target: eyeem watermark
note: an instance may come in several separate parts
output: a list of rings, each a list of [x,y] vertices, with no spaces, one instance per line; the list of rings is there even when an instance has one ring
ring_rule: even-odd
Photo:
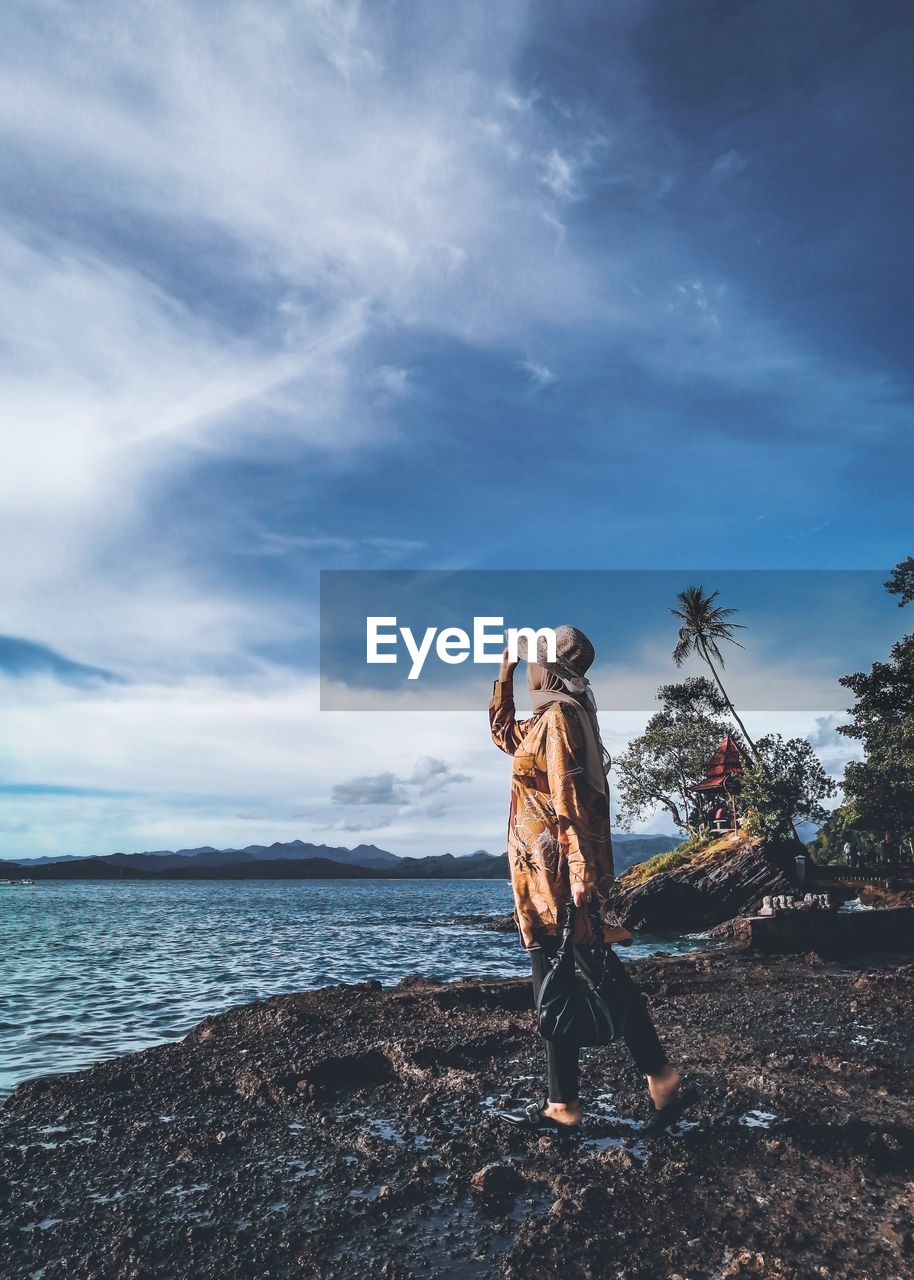
[[[906,614],[896,608],[884,589],[887,570],[714,570],[687,568],[671,570],[322,570],[320,576],[320,704],[323,711],[478,711],[487,702],[500,653],[506,648],[523,659],[528,645],[551,643],[549,631],[520,626],[525,623],[573,624],[588,634],[597,656],[589,674],[602,712],[649,714],[656,709],[657,690],[671,682],[708,672],[699,652],[691,654],[679,675],[673,656],[681,623],[670,614],[684,588],[699,585],[718,596],[746,629],[738,634],[745,647],[727,654],[726,689],[738,710],[769,712],[774,707],[811,712],[830,734],[830,715],[847,705],[847,693],[838,680],[847,673],[865,670],[903,634]]]
[[[505,630],[503,616],[478,616],[473,618],[472,635],[460,627],[427,627],[420,639],[410,626],[398,626],[397,616],[367,616],[366,621],[366,660],[370,665],[399,663],[401,641],[411,664],[407,678],[412,681],[418,679],[433,648],[438,660],[449,665],[456,665],[471,659],[474,664],[498,664],[506,645],[510,660],[516,662],[528,652],[536,654],[540,638],[544,638],[547,661],[556,661],[556,636],[553,628],[510,627]],[[523,655],[519,655],[518,646],[522,639],[527,647]]]

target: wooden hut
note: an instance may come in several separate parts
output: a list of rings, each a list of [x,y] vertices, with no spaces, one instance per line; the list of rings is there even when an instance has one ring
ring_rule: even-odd
[[[705,816],[704,821],[715,831],[733,830],[738,826],[736,802],[745,768],[745,759],[742,751],[733,737],[728,733],[708,762],[704,779],[694,788],[698,808]]]

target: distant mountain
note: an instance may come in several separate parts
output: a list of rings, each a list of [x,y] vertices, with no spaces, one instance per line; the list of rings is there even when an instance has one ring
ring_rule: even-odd
[[[257,860],[251,854],[241,850],[221,850],[202,848],[203,849],[173,852],[125,854],[117,853],[105,856],[100,860],[114,867],[126,870],[141,870],[156,874],[172,869],[178,870],[190,865],[206,867],[221,867],[252,863]]]
[[[287,843],[277,842],[269,846],[252,845],[242,849],[217,849],[211,846],[182,849],[176,851],[164,850],[130,853],[119,852],[101,856],[102,860],[124,868],[160,871],[168,867],[182,867],[189,859],[200,865],[233,865],[254,860],[285,860],[322,859],[350,866],[354,865],[372,868],[394,867],[401,861],[396,855],[372,845],[360,845],[353,849],[320,845],[295,840]],[[86,858],[73,855],[61,855],[54,857],[39,857],[16,860],[20,866],[43,866],[75,861],[84,863]]]
[[[102,856],[19,859],[16,864],[0,862],[0,878],[15,878],[30,875],[37,879],[188,879],[341,878],[467,878],[504,879],[508,876],[507,855],[478,850],[462,857],[448,854],[404,858],[373,845],[360,844],[353,849],[295,841],[220,850],[210,846],[188,849],[134,853],[119,852]],[[637,862],[675,847],[680,841],[663,835],[631,836],[623,834],[614,838],[616,870],[620,872]]]
[[[32,866],[21,865],[19,869],[21,874],[38,880],[114,879],[123,878],[124,872],[117,866],[112,864],[108,859],[96,857],[75,857],[64,862]],[[131,874],[131,878],[152,878],[149,872],[137,867]],[[0,863],[0,878],[4,878],[4,871],[13,864]]]
[[[612,836],[614,843],[618,842],[627,843],[631,842],[658,841],[658,840],[667,841],[675,845],[682,843],[684,837],[671,835],[643,833],[633,833],[614,831]]]
[[[345,865],[378,868],[395,867],[401,860],[398,856],[372,845],[361,844],[352,849],[307,843],[299,840],[283,844],[278,842],[268,846],[251,845],[242,851],[258,859],[276,860],[299,859],[312,859],[327,860]]]
[[[58,856],[46,856],[17,859],[17,865],[22,866],[33,866],[77,860],[81,860],[81,855],[60,855]],[[0,866],[4,866],[4,862],[0,862]]]
[[[406,857],[399,859],[396,873],[399,878],[447,878],[468,879],[473,878],[496,879],[507,879],[509,872],[507,854],[492,855],[482,849],[472,854],[458,857],[448,854],[414,858]]]
[[[449,877],[483,876],[489,878],[507,874],[506,859],[480,851],[465,858],[402,858],[374,845],[360,844],[353,849],[298,841],[220,850],[210,846],[188,849],[133,853],[119,852],[103,856],[81,857],[66,855],[19,860],[15,863],[0,862],[0,879],[32,876],[36,879],[93,879],[298,878]]]
[[[27,877],[31,874],[30,869],[23,864],[10,862],[3,860],[0,863],[0,882],[7,880],[12,880]]]

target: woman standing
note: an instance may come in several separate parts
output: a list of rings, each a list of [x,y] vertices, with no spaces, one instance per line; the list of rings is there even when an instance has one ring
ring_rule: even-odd
[[[536,662],[528,660],[528,683],[534,708],[531,719],[516,720],[513,692],[514,664],[505,653],[490,705],[490,724],[494,744],[513,757],[508,853],[515,904],[515,918],[522,945],[530,952],[535,998],[558,947],[568,901],[578,907],[595,899],[605,943],[631,941],[631,936],[607,910],[606,899],[614,877],[606,774],[608,759],[600,737],[595,704],[586,675],[595,657],[591,641],[573,626],[556,628],[556,660],[547,662],[543,638],[539,643]],[[644,1001],[618,957],[610,950],[606,959],[630,993],[625,1038],[637,1066],[645,1075],[655,1110],[650,1127],[659,1130],[678,1118],[688,1101],[677,1070],[668,1062]],[[500,1116],[518,1126],[534,1129],[575,1127],[582,1122],[582,1110],[578,1092],[578,1047],[557,1040],[546,1045],[548,1091],[545,1101]],[[594,933],[587,911],[577,912],[573,937],[578,964],[586,970]]]

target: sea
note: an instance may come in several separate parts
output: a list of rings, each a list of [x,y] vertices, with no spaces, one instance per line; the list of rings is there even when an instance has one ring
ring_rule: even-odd
[[[527,976],[530,964],[514,933],[488,931],[462,919],[468,916],[505,916],[512,908],[510,885],[499,880],[281,881],[113,882],[38,882],[33,885],[0,885],[0,1097],[28,1079],[84,1068],[98,1061],[183,1036],[203,1017],[273,995],[377,978],[386,986],[416,974],[445,982],[468,976],[499,978]],[[673,939],[641,935],[619,954],[629,959],[659,952],[686,952],[704,946],[701,934]]]

